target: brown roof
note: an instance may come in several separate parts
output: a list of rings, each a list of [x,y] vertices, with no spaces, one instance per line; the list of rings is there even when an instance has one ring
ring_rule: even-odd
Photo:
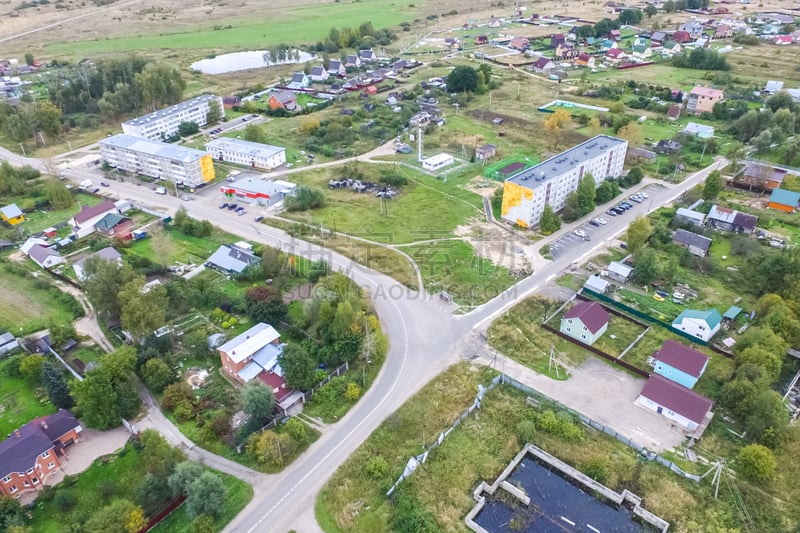
[[[694,377],[700,376],[709,358],[708,356],[681,343],[671,340],[665,340],[660,350],[653,354],[654,358],[670,366]]]
[[[607,324],[610,318],[608,313],[598,302],[580,302],[574,306],[565,314],[563,318],[568,319],[576,318],[581,320],[585,327],[594,334]]]
[[[73,217],[76,224],[80,224],[89,220],[99,215],[115,209],[115,205],[113,200],[106,200],[93,206],[82,206],[81,210]]]
[[[713,406],[713,401],[659,375],[653,374],[648,380],[642,390],[641,395],[664,407],[693,421],[700,424]]]
[[[681,112],[681,106],[679,105],[674,105],[669,108],[667,115],[670,117],[674,117],[676,118],[680,116]]]

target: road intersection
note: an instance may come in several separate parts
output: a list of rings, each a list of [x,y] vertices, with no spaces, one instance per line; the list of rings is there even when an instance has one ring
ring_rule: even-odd
[[[189,202],[183,202],[174,197],[156,195],[149,188],[131,183],[114,183],[111,188],[119,197],[171,214],[182,204],[191,216],[211,222],[223,230],[249,240],[272,246],[312,259],[326,259],[333,269],[349,276],[370,294],[390,344],[386,361],[375,382],[359,403],[341,420],[321,437],[302,457],[279,474],[253,476],[255,495],[248,505],[224,530],[231,532],[252,532],[273,531],[281,533],[294,529],[305,532],[321,531],[314,518],[314,508],[317,495],[332,474],[383,421],[429,381],[461,358],[469,358],[476,349],[489,349],[479,340],[493,321],[516,303],[552,281],[567,267],[583,261],[611,242],[625,227],[611,223],[595,229],[591,240],[577,243],[561,253],[556,260],[542,265],[532,274],[469,313],[455,316],[447,312],[437,296],[411,290],[385,275],[362,266],[331,250],[296,239],[275,228],[255,224],[247,217],[221,216],[218,207],[220,196],[210,191]],[[674,200],[692,187],[702,182],[711,171],[723,168],[728,162],[720,158],[709,166],[676,185],[669,185],[650,195],[652,200],[633,206],[633,217],[643,215]],[[18,156],[0,148],[0,156],[15,165],[28,164],[45,172],[46,162]],[[66,169],[62,174],[77,183],[86,178],[86,172],[79,169]],[[539,247],[558,239],[578,226],[574,224],[537,243]],[[599,208],[586,219],[602,214],[603,208]]]

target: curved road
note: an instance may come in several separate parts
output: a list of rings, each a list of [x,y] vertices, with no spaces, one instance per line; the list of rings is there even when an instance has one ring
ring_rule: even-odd
[[[252,532],[273,531],[282,533],[294,528],[306,532],[318,530],[313,513],[316,497],[326,481],[380,423],[426,383],[462,356],[470,356],[484,347],[476,339],[496,317],[555,277],[569,265],[587,258],[625,229],[632,216],[622,215],[625,224],[611,223],[593,232],[593,241],[578,243],[559,257],[485,304],[464,315],[452,317],[436,300],[422,292],[411,291],[387,276],[366,268],[330,250],[292,238],[282,231],[250,222],[251,215],[239,217],[217,208],[219,197],[209,191],[188,202],[181,202],[174,197],[156,195],[149,188],[128,183],[112,182],[111,190],[120,196],[173,213],[181,203],[196,218],[209,220],[222,229],[252,241],[268,244],[312,259],[326,258],[335,270],[347,274],[370,293],[384,330],[391,340],[389,352],[384,366],[372,387],[352,410],[328,431],[297,461],[279,475],[246,476],[254,485],[255,495],[252,501],[225,529],[231,532]],[[726,161],[721,159],[679,184],[650,195],[651,201],[634,206],[630,211],[635,215],[642,215],[671,201],[704,179],[713,170],[724,166]],[[44,169],[44,163],[34,159],[24,159],[0,149],[0,158],[8,158],[13,164],[27,164]],[[71,169],[62,172],[77,183],[86,177],[86,171]],[[542,245],[560,237],[572,228],[566,228],[542,241]]]

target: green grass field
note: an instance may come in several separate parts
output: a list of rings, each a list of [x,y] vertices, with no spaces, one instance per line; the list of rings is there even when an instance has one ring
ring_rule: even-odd
[[[95,55],[99,53],[129,53],[137,51],[186,49],[215,50],[263,49],[283,43],[298,45],[316,42],[325,38],[332,27],[352,27],[370,21],[376,29],[389,27],[415,18],[421,11],[412,4],[399,3],[393,0],[369,0],[361,1],[294,6],[286,5],[271,11],[269,16],[256,21],[244,14],[239,18],[213,21],[219,29],[213,29],[211,23],[199,24],[192,28],[182,28],[178,31],[148,36],[141,26],[131,27],[130,35],[98,40],[92,40],[53,44],[45,48],[47,55],[82,57]]]
[[[38,232],[59,223],[65,222],[80,211],[82,205],[92,206],[99,203],[104,199],[93,196],[79,193],[75,195],[75,202],[70,208],[59,210],[36,210],[25,214],[26,221],[23,223],[23,227],[29,234]]]
[[[14,311],[0,313],[0,331],[9,331],[18,336],[28,334],[46,328],[50,321],[61,323],[71,323],[74,319],[74,314],[59,301],[53,298],[51,292],[38,286],[35,279],[30,276],[19,276],[8,271],[0,264],[0,305],[4,309]],[[52,290],[59,290],[54,287]]]
[[[448,176],[447,183],[419,173],[400,165],[396,170],[410,179],[395,198],[383,202],[373,194],[339,190],[327,190],[327,180],[342,176],[342,169],[337,167],[319,172],[304,173],[297,179],[298,183],[326,190],[327,202],[325,208],[303,212],[287,213],[287,217],[314,225],[322,224],[329,229],[385,243],[405,243],[451,236],[454,229],[465,222],[471,216],[480,215],[481,198],[477,195],[460,187],[468,178]],[[361,166],[371,180],[377,180],[377,171],[389,165]]]
[[[0,363],[0,405],[3,409],[0,413],[0,435],[8,435],[15,429],[37,417],[55,412],[55,408],[48,400],[43,390],[40,394],[35,392],[31,385],[24,380],[10,375],[9,368],[11,361],[7,359]]]
[[[202,238],[187,235],[175,229],[168,229],[161,234],[168,244],[160,254],[155,251],[152,238],[135,241],[126,251],[131,254],[146,258],[155,263],[168,265],[177,262],[202,264],[222,244],[234,243],[240,239],[215,229],[209,237]],[[166,255],[162,254],[166,250]]]
[[[494,265],[490,260],[478,257],[470,244],[458,240],[450,240],[403,248],[419,264],[426,290],[431,293],[445,291],[452,295],[456,303],[469,307],[479,305],[493,298],[516,282],[506,268]]]

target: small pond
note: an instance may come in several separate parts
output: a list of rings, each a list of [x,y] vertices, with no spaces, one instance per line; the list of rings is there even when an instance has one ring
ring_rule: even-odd
[[[288,64],[303,63],[313,60],[316,56],[300,50],[298,59],[292,59],[280,61],[271,61],[265,60],[265,53],[269,60],[268,51],[264,50],[259,51],[249,51],[224,54],[191,63],[191,69],[199,71],[206,74],[219,74],[257,68],[264,68],[280,64]]]
[[[530,498],[530,505],[527,509],[519,502],[513,505],[507,503],[506,498],[488,499],[484,508],[475,519],[476,523],[492,533],[510,533],[514,532],[535,533],[561,533],[565,531],[587,533],[603,532],[634,533],[649,531],[642,525],[633,521],[631,514],[626,509],[608,505],[582,490],[574,484],[529,456],[521,461],[508,480],[511,484],[521,487]]]

